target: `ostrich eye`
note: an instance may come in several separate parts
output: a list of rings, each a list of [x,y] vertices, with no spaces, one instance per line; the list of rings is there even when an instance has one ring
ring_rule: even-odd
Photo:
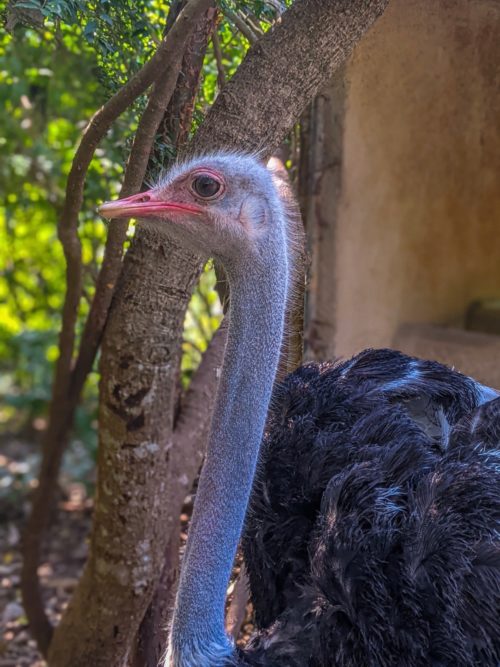
[[[193,180],[192,185],[193,190],[199,197],[203,198],[208,199],[213,197],[219,193],[222,187],[220,182],[211,176],[207,175],[199,175]]]

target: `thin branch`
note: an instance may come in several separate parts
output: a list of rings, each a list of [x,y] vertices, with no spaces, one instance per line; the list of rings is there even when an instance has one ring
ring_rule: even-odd
[[[218,32],[216,27],[212,34],[212,40],[213,50],[216,62],[217,68],[217,81],[219,89],[220,90],[225,86],[226,80],[225,72],[223,62],[223,56],[219,37]]]
[[[293,371],[302,363],[303,353],[304,300],[305,295],[306,257],[306,242],[303,223],[297,200],[291,183],[289,174],[283,162],[278,156],[278,150],[270,160],[280,191],[281,199],[286,208],[289,221],[289,240],[293,269],[291,278],[290,293],[287,304],[285,323],[285,332],[276,379],[279,383],[287,374]]]
[[[224,315],[228,311],[229,307],[229,283],[223,267],[220,263],[214,261],[214,267],[216,279],[215,289],[219,297],[219,298]]]
[[[249,13],[245,14],[239,9],[237,13],[241,18],[254,33],[260,38],[264,33],[261,27],[257,18],[253,14]]]
[[[240,15],[227,8],[224,8],[224,13],[227,18],[237,27],[240,32],[244,35],[251,45],[258,41],[259,37],[247,23]]]
[[[181,69],[181,73],[178,79],[175,91],[164,116],[159,134],[162,141],[173,149],[174,154],[178,154],[189,139],[192,125],[192,119],[202,70],[210,34],[213,32],[217,18],[216,1],[212,0],[212,5],[200,20],[196,29],[193,33],[186,48]]]
[[[180,60],[180,54],[189,36],[185,31],[192,26],[193,19],[205,8],[206,4],[203,0],[191,0],[186,10],[179,15],[177,23],[178,28],[167,33],[153,56],[132,78],[95,113],[83,133],[81,142],[74,157],[68,178],[66,190],[66,199],[61,219],[60,225],[65,228],[76,227],[78,214],[80,210],[83,198],[83,190],[87,171],[97,146],[109,129],[114,121],[154,82],[167,63],[173,59]]]
[[[85,328],[75,369],[71,371],[78,309],[82,291],[81,246],[77,231],[78,215],[82,202],[85,177],[96,147],[114,121],[154,80],[158,80],[146,109],[141,119],[128,164],[122,190],[123,196],[139,189],[142,182],[155,133],[166,105],[174,89],[185,45],[199,15],[210,5],[210,0],[191,0],[150,61],[94,115],[83,135],[73,161],[66,188],[66,198],[58,229],[66,260],[66,276],[67,286],[59,345],[60,353],[56,366],[48,424],[42,443],[42,460],[38,486],[33,503],[32,511],[26,524],[23,543],[22,595],[31,630],[43,655],[47,655],[52,635],[52,628],[44,609],[37,572],[42,540],[48,521],[63,453],[67,444],[74,414],[84,382],[93,364],[110,304],[114,286],[119,273],[127,223],[121,221],[110,228],[103,265],[99,275],[94,299]]]

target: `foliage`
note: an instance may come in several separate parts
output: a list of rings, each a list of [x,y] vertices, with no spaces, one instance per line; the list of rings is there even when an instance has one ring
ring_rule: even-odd
[[[0,432],[32,434],[43,426],[50,394],[65,285],[65,263],[57,232],[57,222],[62,208],[66,179],[81,131],[97,108],[149,58],[161,38],[170,3],[163,0],[92,0],[20,0],[11,2],[3,17],[12,32],[0,31],[0,155],[0,322]],[[97,151],[91,164],[84,195],[79,231],[82,242],[85,274],[83,298],[78,327],[81,332],[103,254],[107,228],[95,212],[98,203],[117,194],[137,119],[145,103],[144,97],[119,119]],[[211,267],[206,267],[186,318],[182,379],[186,387],[221,317],[220,306],[213,288],[215,277]],[[77,415],[69,458],[75,477],[86,476],[96,449],[97,371],[88,379],[82,404]],[[233,76],[249,44],[230,20],[222,19],[217,27],[226,79]],[[193,122],[193,132],[218,94],[218,68],[211,43],[205,61]],[[239,11],[265,31],[275,16],[277,0],[255,0],[238,3],[223,1],[220,6]],[[157,146],[157,153],[172,158],[171,146]]]

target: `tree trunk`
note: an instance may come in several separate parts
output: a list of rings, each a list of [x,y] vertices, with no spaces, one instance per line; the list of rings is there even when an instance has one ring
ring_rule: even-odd
[[[171,146],[173,154],[177,154],[188,139],[204,59],[210,35],[215,29],[217,18],[217,9],[213,0],[212,5],[200,20],[186,47],[175,91],[168,106],[158,132],[164,144]],[[139,628],[134,657],[132,661],[133,667],[157,667],[164,650],[164,637],[176,587],[179,566],[179,531],[168,530],[169,537],[164,554],[161,576],[150,604]],[[207,366],[220,364],[225,341],[225,334],[223,341],[214,341],[204,356],[203,364],[199,367],[196,379],[193,378],[190,395],[192,399],[193,390],[205,381],[203,375]],[[178,442],[182,428],[175,428],[173,443],[177,451],[181,446],[185,457],[195,462],[200,460],[195,453],[196,448],[200,449],[200,433]],[[167,505],[169,516],[175,520],[179,516],[185,496],[185,489],[179,485],[170,485],[172,491],[181,491],[168,499]],[[183,412],[177,410],[180,396],[175,396],[175,419],[179,418],[183,422]],[[170,21],[172,13],[179,13],[185,4],[185,0],[181,0],[169,14]],[[198,465],[194,465],[193,472],[184,465],[184,472],[190,480],[197,471]],[[201,414],[197,414],[198,420],[208,428],[208,419]],[[215,385],[216,377],[214,373],[207,379],[209,386]],[[212,404],[203,393],[199,398],[205,404]],[[155,155],[156,162],[161,162],[161,155]],[[168,473],[172,476],[173,472],[172,464]],[[182,405],[185,411],[186,401]],[[209,408],[207,415],[212,412]]]
[[[103,341],[101,368],[98,487],[89,561],[74,596],[55,635],[49,655],[50,667],[123,667],[131,650],[131,645],[159,577],[165,546],[179,525],[166,505],[173,484],[186,494],[194,476],[172,474],[172,405],[185,309],[201,268],[199,259],[139,227],[126,258]],[[388,0],[297,0],[282,18],[281,22],[253,46],[234,77],[220,94],[190,146],[190,152],[222,148],[260,151],[267,156],[280,142],[320,87],[325,85],[361,37],[385,8]]]

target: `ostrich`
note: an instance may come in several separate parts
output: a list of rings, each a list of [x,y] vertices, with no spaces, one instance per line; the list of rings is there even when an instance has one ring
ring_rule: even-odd
[[[103,205],[100,213],[109,218],[135,216],[143,224],[206,257],[212,256],[224,265],[230,285],[229,330],[205,462],[201,472],[170,630],[166,667],[227,667],[234,665],[281,667],[499,667],[500,658],[500,402],[495,391],[436,362],[418,360],[390,350],[367,350],[342,363],[306,364],[273,389],[281,347],[294,258],[290,243],[290,210],[273,172],[251,156],[224,153],[196,158],[173,167],[161,183],[149,191]],[[240,538],[248,571],[257,631],[244,651],[234,646],[224,631],[224,614],[226,590]]]

